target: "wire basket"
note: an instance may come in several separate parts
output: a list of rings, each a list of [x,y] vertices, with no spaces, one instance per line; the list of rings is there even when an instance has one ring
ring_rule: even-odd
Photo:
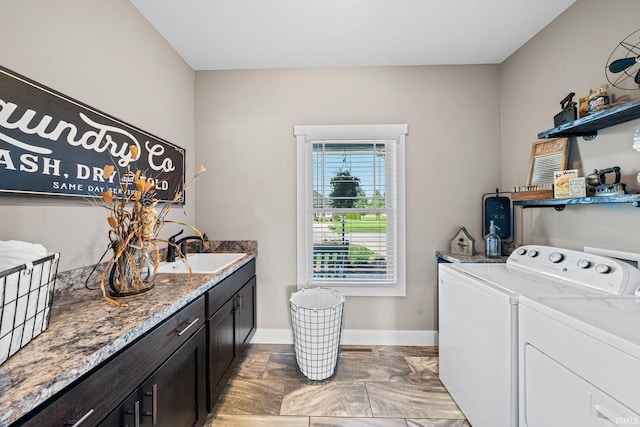
[[[310,380],[317,381],[328,379],[335,374],[339,350],[343,313],[344,297],[341,293],[331,289],[315,288],[309,288],[293,293],[290,299],[291,317],[296,361],[299,371]]]
[[[0,365],[4,362],[46,329],[48,325],[59,258],[60,253],[54,253],[43,258],[0,272]]]

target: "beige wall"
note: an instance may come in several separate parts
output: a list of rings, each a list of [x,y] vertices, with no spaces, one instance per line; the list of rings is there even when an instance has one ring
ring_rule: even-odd
[[[187,167],[192,174],[194,159],[194,72],[127,0],[56,0],[5,0],[0,3],[0,64],[14,71],[151,133],[187,149]],[[44,198],[12,197],[0,195],[0,240],[16,239],[43,243],[50,251],[61,251],[60,271],[96,263],[108,243],[106,231],[106,212],[83,200],[67,200],[60,198]],[[188,221],[195,222],[192,193],[186,207]]]
[[[1,65],[187,149],[188,173],[205,160],[209,169],[188,196],[185,221],[194,223],[215,239],[258,239],[260,244],[259,268],[259,328],[289,328],[287,297],[295,285],[295,142],[292,131],[295,124],[408,123],[407,164],[408,297],[404,298],[350,298],[347,302],[345,328],[393,330],[433,330],[435,317],[435,250],[446,248],[451,237],[464,224],[480,243],[480,196],[499,185],[499,139],[498,66],[477,66],[203,72],[195,74],[127,0],[61,0],[54,2],[39,0],[11,0],[0,3],[0,37]],[[61,251],[61,271],[95,263],[107,244],[104,212],[87,201],[58,198],[11,197],[0,195],[0,238],[41,242],[51,251]],[[197,192],[197,212],[193,204]],[[193,126],[197,111],[197,130]]]
[[[500,184],[499,99],[498,65],[483,66],[453,66],[196,72],[196,156],[199,161],[207,161],[208,170],[196,187],[198,226],[215,239],[255,239],[259,240],[258,273],[258,328],[289,329],[288,296],[296,288],[296,150],[293,125],[334,124],[409,123],[406,147],[407,224],[407,298],[348,297],[345,306],[345,328],[360,330],[434,330],[436,265],[434,251],[448,248],[449,241],[461,225],[466,227],[481,246],[481,195],[494,189]]]
[[[531,146],[539,132],[553,127],[553,117],[560,109],[559,101],[569,92],[576,92],[576,96],[588,93],[589,89],[606,82],[605,65],[611,53],[620,41],[639,28],[640,4],[637,0],[579,0],[500,66],[501,104],[502,184],[505,189],[526,183]],[[581,250],[585,245],[640,253],[637,230],[640,226],[640,211],[630,205],[594,205],[567,207],[562,213],[550,209],[530,209],[517,212],[522,215],[521,242],[556,245]],[[640,167],[640,153],[631,149],[634,129],[640,126],[640,119],[603,130],[594,141],[586,141],[581,138],[572,138],[572,167],[580,169],[583,175],[599,169],[616,165],[621,167],[629,190],[638,191],[634,178]],[[625,92],[633,98],[640,96],[640,90]]]
[[[582,94],[605,81],[603,67],[616,44],[639,27],[640,3],[636,0],[580,0],[501,65],[193,72],[127,0],[74,1],[10,0],[0,2],[0,48],[2,65],[187,149],[188,171],[205,160],[209,169],[189,195],[186,218],[217,239],[259,239],[259,328],[289,328],[287,298],[295,285],[295,140],[291,131],[296,124],[408,123],[407,154],[408,297],[404,298],[348,298],[346,308],[345,329],[432,330],[435,324],[435,250],[444,249],[459,227],[465,225],[480,245],[481,195],[500,185],[503,190],[525,183],[531,146],[539,131],[550,128],[561,98],[570,91]],[[94,263],[107,243],[103,212],[82,201],[0,196],[0,238],[43,242],[50,250],[62,251],[62,270]],[[640,252],[634,231],[640,226],[640,215],[630,205],[569,207],[563,212],[530,209],[522,213],[518,240],[577,248],[588,245]],[[602,131],[595,141],[572,140],[572,165],[587,173],[596,168],[621,165],[630,189],[638,189],[631,178],[640,168],[640,154],[630,148],[633,130],[640,125],[639,120]],[[194,192],[199,202],[194,208]]]

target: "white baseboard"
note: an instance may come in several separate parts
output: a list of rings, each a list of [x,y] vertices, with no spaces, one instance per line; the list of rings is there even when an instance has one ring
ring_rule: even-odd
[[[437,331],[389,330],[342,330],[341,344],[346,345],[395,345],[418,346],[438,346],[438,335]],[[257,329],[252,339],[251,343],[270,344],[293,344],[292,329],[263,329]]]

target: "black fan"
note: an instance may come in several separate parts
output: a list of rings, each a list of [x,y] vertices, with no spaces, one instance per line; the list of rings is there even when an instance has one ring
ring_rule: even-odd
[[[611,85],[617,88],[625,90],[635,90],[640,89],[640,59],[640,30],[637,30],[621,41],[611,54],[607,62],[606,71],[607,79]]]

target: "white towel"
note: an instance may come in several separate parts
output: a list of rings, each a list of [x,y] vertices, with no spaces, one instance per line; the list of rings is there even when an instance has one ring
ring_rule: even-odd
[[[40,244],[13,240],[7,241],[0,241],[0,272],[24,264],[28,262],[32,262],[47,256],[48,252],[44,246]]]

